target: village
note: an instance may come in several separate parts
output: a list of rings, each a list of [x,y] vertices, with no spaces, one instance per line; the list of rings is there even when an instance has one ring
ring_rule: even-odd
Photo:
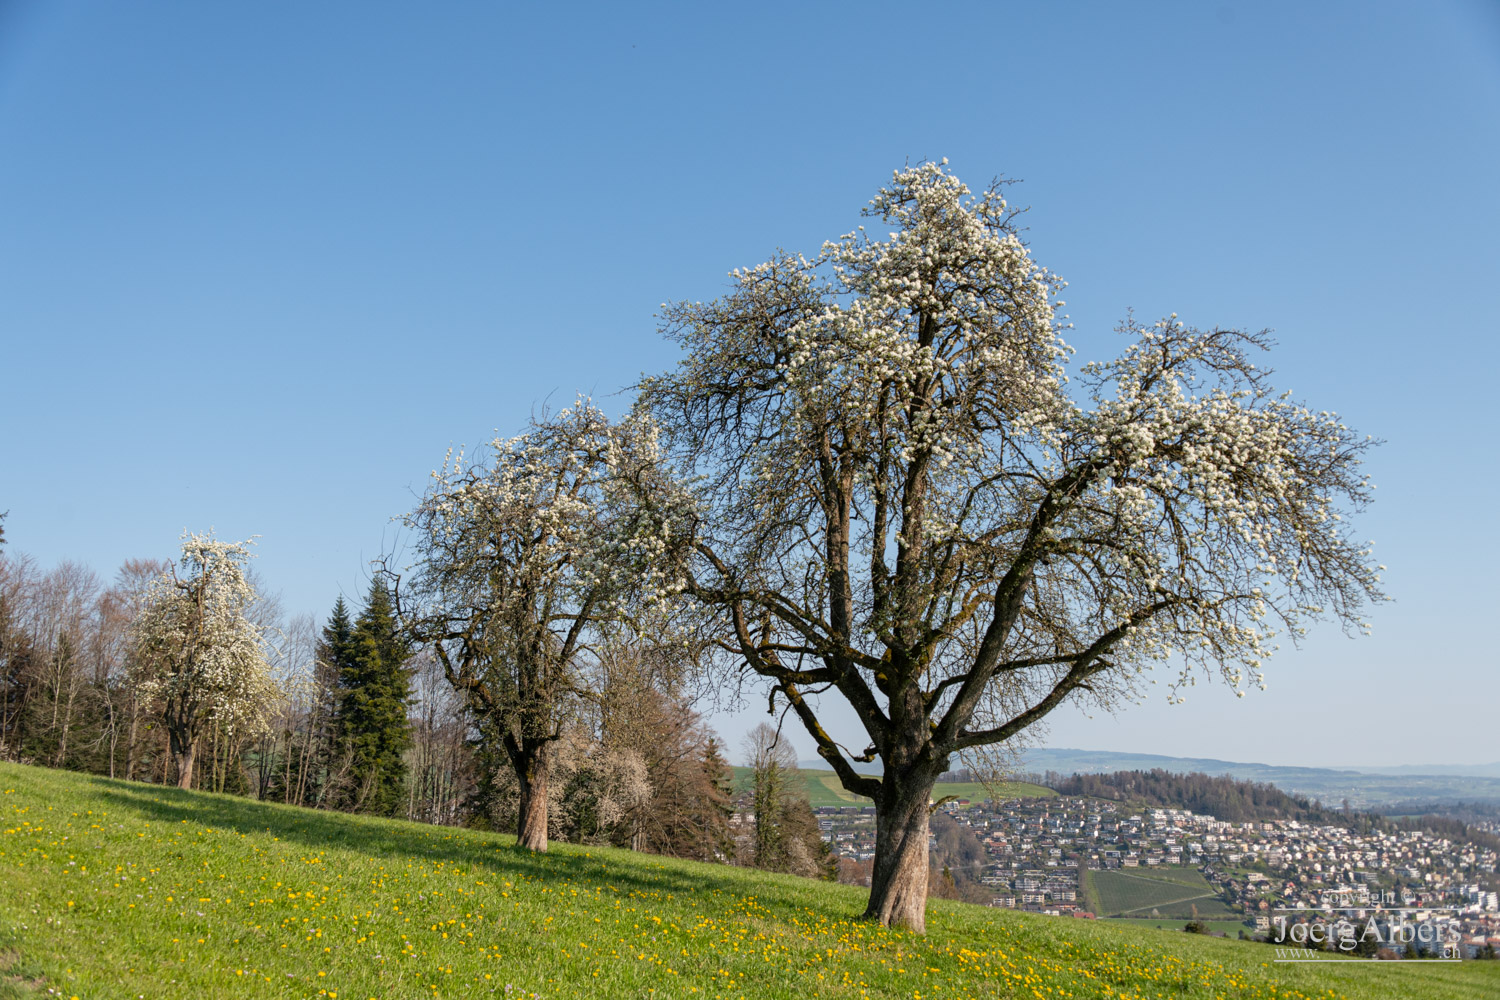
[[[1496,851],[1419,831],[1354,831],[1339,825],[1315,825],[1292,820],[1229,822],[1181,809],[1128,809],[1113,801],[1071,796],[943,803],[939,811],[971,830],[985,849],[981,871],[958,874],[985,886],[991,906],[1083,918],[1173,916],[1173,907],[1097,911],[1104,882],[1128,875],[1142,885],[1175,885],[1208,887],[1178,914],[1189,920],[1201,915],[1242,924],[1243,935],[1270,939],[1294,914],[1341,912],[1355,917],[1395,909],[1417,911],[1449,941],[1460,942],[1465,957],[1479,957],[1500,944],[1500,905],[1496,891]],[[874,806],[817,808],[821,836],[838,856],[859,863],[874,857]]]

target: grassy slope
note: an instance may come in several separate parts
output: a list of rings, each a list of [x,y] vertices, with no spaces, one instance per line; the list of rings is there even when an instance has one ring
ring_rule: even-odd
[[[1500,963],[1342,963],[1295,967],[1269,964],[1274,953],[1264,946],[933,902],[927,937],[888,931],[854,919],[864,903],[863,890],[610,850],[559,845],[546,856],[519,853],[504,836],[315,812],[39,769],[0,764],[0,995],[95,998],[218,997],[618,997],[873,998],[1004,997],[1388,997],[1473,998],[1500,995]]]
[[[1110,918],[1111,924],[1126,925],[1171,932],[1179,932],[1183,930],[1186,921],[1181,919],[1155,918]],[[1204,920],[1202,921],[1211,932],[1224,934],[1231,937],[1237,937],[1240,932],[1250,933],[1250,929],[1243,921],[1227,920]]]
[[[811,806],[860,806],[872,804],[871,800],[845,790],[832,770],[800,769]],[[965,783],[939,783],[934,790],[934,797],[953,795],[976,802],[995,797],[982,783]],[[995,789],[1001,798],[1052,797],[1058,793],[1046,787],[1023,782],[1004,782]],[[733,767],[734,785],[737,791],[749,790],[753,770],[747,767]]]

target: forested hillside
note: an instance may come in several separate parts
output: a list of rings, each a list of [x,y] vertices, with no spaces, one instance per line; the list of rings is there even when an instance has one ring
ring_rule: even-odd
[[[1090,796],[1160,808],[1180,808],[1234,822],[1257,820],[1291,819],[1313,822],[1337,822],[1341,814],[1304,798],[1287,794],[1270,784],[1236,780],[1227,776],[1212,776],[1199,773],[1179,774],[1160,769],[1113,772],[1108,774],[1076,774],[1048,782],[1061,794]]]
[[[1450,839],[1500,849],[1500,837],[1450,816],[1426,814],[1391,817],[1345,808],[1333,809],[1300,796],[1290,795],[1269,784],[1237,780],[1232,777],[1174,773],[1160,769],[1145,771],[1124,771],[1105,774],[1077,774],[1066,777],[1049,776],[1048,784],[1061,794],[1097,797],[1152,808],[1179,808],[1231,822],[1293,820],[1309,823],[1342,825],[1360,834],[1375,830],[1423,830]]]

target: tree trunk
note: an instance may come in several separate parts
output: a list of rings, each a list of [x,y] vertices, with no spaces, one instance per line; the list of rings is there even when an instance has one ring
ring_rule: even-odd
[[[192,788],[195,751],[190,745],[185,751],[174,752],[174,757],[178,770],[178,787],[187,790]]]
[[[62,768],[66,766],[68,742],[71,728],[72,713],[75,697],[75,690],[70,685],[65,711],[63,717],[58,755],[57,767]]]
[[[178,770],[178,788],[191,790],[192,786],[196,741],[172,728],[169,728],[169,750]]]
[[[107,724],[109,736],[109,778],[114,779],[116,775],[116,759],[118,747],[118,726],[114,701],[107,686],[102,688],[106,700],[107,716]]]
[[[538,852],[546,852],[548,845],[548,764],[546,758],[546,745],[542,744],[525,750],[513,758],[520,788],[520,805],[518,817],[518,846]]]
[[[929,801],[935,777],[920,772],[897,775],[887,766],[877,804],[876,827],[876,845],[869,902],[864,917],[878,920],[882,925],[902,927],[925,934],[925,914],[929,869],[928,837],[929,833]]]
[[[126,755],[126,770],[125,777],[127,781],[134,780],[138,761],[138,731],[139,713],[138,708],[132,696],[130,703],[130,710],[131,714]]]

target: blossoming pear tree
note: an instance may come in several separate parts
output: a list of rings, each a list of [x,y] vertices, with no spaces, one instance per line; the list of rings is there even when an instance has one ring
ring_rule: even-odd
[[[252,610],[259,598],[247,575],[250,543],[217,540],[210,534],[184,534],[180,562],[155,580],[130,631],[138,696],[144,702],[159,701],[180,788],[191,788],[198,741],[207,726],[216,724],[227,733],[252,733],[267,722],[278,693],[267,658],[267,642],[263,629],[253,621]]]
[[[664,556],[669,539],[679,535],[681,492],[664,476],[655,428],[647,416],[638,414],[617,425],[584,399],[511,440],[495,440],[477,461],[450,453],[418,506],[405,516],[417,556],[409,584],[397,588],[401,613],[414,638],[432,649],[450,683],[499,736],[520,788],[518,839],[522,847],[545,852],[548,840],[549,746],[563,735],[575,698],[587,693],[583,674],[611,631],[630,627],[642,610],[670,595],[673,575]]]
[[[1121,328],[1128,340],[1116,360],[1084,366],[1073,384],[1058,309],[1062,282],[1033,261],[998,185],[975,195],[942,162],[900,169],[864,213],[883,222],[884,236],[858,230],[826,244],[814,259],[786,254],[733,274],[731,291],[718,301],[664,306],[664,331],[685,349],[675,370],[643,381],[641,399],[669,436],[674,456],[696,479],[701,510],[685,592],[720,616],[723,649],[770,683],[770,700],[793,711],[845,788],[876,801],[876,852],[867,917],[923,930],[930,798],[935,780],[957,756],[1009,741],[1070,699],[1106,704],[1138,695],[1153,666],[1169,671],[1173,699],[1199,676],[1218,677],[1238,690],[1257,682],[1279,632],[1295,637],[1320,616],[1362,628],[1361,607],[1382,597],[1369,546],[1353,538],[1346,514],[1367,504],[1371,487],[1358,469],[1368,445],[1336,418],[1275,393],[1252,358],[1269,343],[1263,334],[1189,328],[1175,318]],[[822,721],[812,695],[846,700],[868,734],[868,747],[841,746]],[[854,768],[879,758],[879,778]]]

